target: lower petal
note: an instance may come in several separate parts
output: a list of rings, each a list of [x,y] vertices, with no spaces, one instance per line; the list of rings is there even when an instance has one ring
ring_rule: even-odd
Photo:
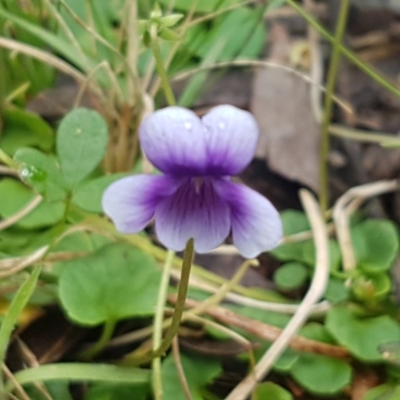
[[[207,252],[220,245],[229,234],[230,226],[229,206],[226,201],[220,198],[214,188],[212,179],[206,179],[201,182],[196,182],[196,179],[189,178],[184,180],[178,189],[170,196],[163,199],[157,207],[155,215],[155,222],[156,232],[159,239],[166,247],[176,251],[180,251],[184,249],[187,242],[190,238],[194,239],[195,250],[199,253]]]
[[[218,180],[215,187],[221,197],[225,199],[229,204],[231,211],[232,235],[234,243],[242,255],[248,258],[253,258],[265,251],[270,250],[276,246],[283,235],[282,223],[279,214],[272,204],[264,197],[255,191],[243,185],[224,180]]]
[[[108,216],[112,219],[118,231],[125,233],[136,233],[141,231],[150,221],[154,215],[156,207],[164,197],[169,195],[176,190],[176,182],[165,176],[137,175],[124,178],[117,181],[110,185],[105,191],[103,195],[102,202],[103,209]]]

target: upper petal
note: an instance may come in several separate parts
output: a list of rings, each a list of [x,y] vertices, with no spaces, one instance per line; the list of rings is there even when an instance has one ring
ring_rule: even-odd
[[[242,171],[251,161],[255,153],[259,135],[259,129],[256,120],[249,112],[242,110],[230,105],[221,105],[210,110],[202,119],[203,124],[207,130],[206,142],[207,150],[207,174],[217,176],[236,175]]]
[[[103,210],[112,220],[116,226],[117,230],[124,233],[136,233],[141,231],[150,221],[154,215],[155,210],[157,206],[164,197],[171,194],[177,188],[175,181],[165,176],[137,175],[120,179],[109,186],[103,194],[102,201]]]
[[[206,252],[220,245],[229,234],[230,226],[229,207],[226,201],[220,198],[214,188],[214,183],[212,179],[204,179],[201,183],[193,179],[187,178],[182,180],[179,188],[170,196],[163,199],[156,208],[155,219],[156,232],[159,239],[166,247],[176,251],[180,251],[184,249],[187,242],[190,238],[194,239],[195,250],[200,253]]]
[[[147,117],[142,123],[139,129],[140,140],[143,149],[147,156],[154,165],[165,173],[180,177],[187,176],[216,176],[235,175],[242,171],[250,162],[254,155],[259,135],[259,131],[256,121],[250,113],[229,105],[222,105],[214,108],[201,119],[194,113],[187,109],[175,106],[159,110]]]
[[[228,202],[231,210],[231,214],[232,234],[234,243],[242,255],[248,258],[252,258],[265,251],[270,250],[276,246],[283,235],[282,223],[279,214],[272,204],[264,197],[255,191],[243,185],[224,180],[219,180],[215,185],[218,194]]]
[[[207,161],[205,141],[204,128],[199,117],[193,112],[187,109],[175,106],[171,106],[157,111],[145,118],[140,126],[139,131],[141,145],[143,150],[151,162],[158,168],[165,173],[177,176],[194,176],[203,175]]]

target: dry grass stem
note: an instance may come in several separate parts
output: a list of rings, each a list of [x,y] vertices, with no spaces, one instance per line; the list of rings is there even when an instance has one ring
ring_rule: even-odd
[[[173,81],[177,81],[185,79],[199,72],[214,69],[232,67],[253,67],[272,68],[276,68],[281,69],[289,73],[299,77],[309,83],[318,87],[322,92],[326,91],[325,87],[313,81],[312,77],[302,73],[299,71],[290,67],[277,63],[268,61],[256,60],[234,60],[232,61],[216,63],[209,65],[204,65],[194,69],[184,72],[178,74],[174,76]],[[347,113],[353,114],[354,112],[350,104],[345,101],[334,95],[332,98],[335,103],[343,109]]]
[[[23,388],[15,378],[11,371],[9,369],[5,364],[2,365],[2,370],[4,374],[4,375],[8,380],[12,381],[16,391],[20,397],[20,400],[30,400],[30,398],[27,394]]]
[[[356,268],[356,260],[354,250],[352,244],[351,234],[349,221],[352,213],[361,206],[361,204],[371,197],[398,190],[400,185],[398,180],[388,180],[370,183],[352,188],[340,197],[336,202],[333,209],[333,218],[335,226],[337,239],[341,250],[343,262],[343,269],[346,271]]]
[[[180,354],[178,338],[176,336],[173,340],[172,345],[172,351],[176,369],[178,374],[179,380],[185,396],[187,400],[193,400],[185,374],[182,364]]]
[[[295,334],[304,324],[307,320],[314,304],[321,298],[325,291],[328,282],[330,269],[329,266],[329,256],[328,235],[322,212],[314,196],[309,192],[304,189],[300,191],[300,196],[314,234],[314,240],[316,248],[316,261],[315,272],[309,289],[298,309],[288,324],[254,368],[253,373],[248,375],[228,396],[225,400],[244,400],[252,393],[258,382],[265,378],[275,362],[280,356],[292,341]]]
[[[37,195],[25,206],[19,211],[5,220],[0,221],[0,231],[5,229],[15,224],[32,211],[42,202],[43,198],[41,195]]]
[[[216,320],[224,324],[234,326],[242,329],[262,339],[272,342],[276,341],[282,333],[283,329],[249,318],[219,306],[211,306],[204,310],[204,313],[212,317]],[[298,336],[294,336],[290,338],[288,346],[292,349],[307,352],[326,355],[339,358],[345,358],[349,356],[348,350],[340,346],[333,345],[312,340]],[[186,303],[188,307],[198,308],[202,303],[191,299],[187,299]],[[171,294],[168,298],[170,302],[174,303],[176,300],[176,295]]]

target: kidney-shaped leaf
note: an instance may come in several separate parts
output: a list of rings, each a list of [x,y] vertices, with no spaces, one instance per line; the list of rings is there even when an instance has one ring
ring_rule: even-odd
[[[379,273],[388,269],[392,266],[397,254],[399,246],[398,234],[395,225],[391,222],[387,220],[376,220],[370,219],[358,224],[352,228],[352,239],[358,265],[365,271],[369,273]]]
[[[77,108],[66,115],[59,126],[57,134],[57,152],[60,160],[61,168],[67,183],[70,189],[74,187],[92,172],[102,159],[105,153],[108,141],[108,128],[103,118],[95,111],[82,108]]]
[[[280,386],[272,382],[263,382],[258,385],[255,391],[254,396],[254,400],[264,400],[268,399],[279,400],[293,400],[292,394]]]
[[[316,354],[302,354],[292,368],[290,372],[294,379],[302,386],[312,393],[316,394],[331,395],[340,391],[351,382],[352,374],[352,370],[348,363],[343,360]]]
[[[385,343],[400,340],[400,327],[398,323],[387,315],[383,315],[375,317],[361,317],[356,315],[349,309],[344,306],[336,306],[329,311],[327,315],[326,324],[327,329],[340,344],[347,347],[352,354],[361,360],[369,362],[382,362],[383,358],[379,351],[379,346]]]
[[[109,320],[115,320],[136,316],[150,315],[154,313],[161,274],[154,259],[145,253],[127,244],[111,244],[85,257],[65,262],[60,273],[59,291],[61,302],[69,317],[79,323],[87,325],[96,325]]]
[[[181,362],[193,400],[203,400],[204,398],[201,393],[205,386],[213,381],[222,371],[220,362],[214,359],[209,359],[196,355],[188,356],[182,353],[181,356]],[[161,373],[165,400],[186,400],[187,398],[182,388],[182,386],[172,354],[171,354],[163,361]]]

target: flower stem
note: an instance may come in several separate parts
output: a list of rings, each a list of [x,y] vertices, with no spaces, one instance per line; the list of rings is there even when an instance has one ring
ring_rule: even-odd
[[[176,105],[176,101],[164,66],[162,56],[160,51],[158,39],[156,33],[151,33],[151,47],[156,64],[157,71],[161,80],[161,84],[167,101],[170,106]]]
[[[156,309],[156,313],[154,318],[153,341],[153,351],[156,351],[160,347],[162,338],[163,325],[164,309],[168,290],[170,275],[175,254],[173,251],[169,250],[167,256],[164,266],[158,297]],[[161,400],[163,396],[161,373],[161,357],[155,357],[152,361],[152,374],[153,394],[155,400]]]
[[[339,47],[340,52],[349,60],[352,62],[364,72],[378,83],[389,91],[394,94],[398,97],[400,97],[400,89],[393,83],[388,80],[377,71],[373,67],[369,66],[362,61],[351,51],[345,47],[340,44]],[[293,0],[286,0],[287,3],[294,9],[312,26],[327,40],[332,43],[335,43],[335,38],[331,36],[329,32],[324,29],[318,22]]]
[[[104,322],[102,334],[97,342],[93,346],[79,354],[79,358],[85,360],[89,360],[93,358],[98,354],[105,348],[112,336],[116,325],[116,322],[113,318]]]
[[[330,146],[329,126],[331,121],[333,110],[333,97],[336,81],[340,58],[340,48],[346,26],[349,7],[349,0],[342,0],[341,3],[340,12],[335,34],[331,59],[329,67],[327,82],[327,87],[325,95],[325,103],[324,112],[321,129],[321,141],[319,165],[319,190],[320,194],[319,199],[321,208],[325,214],[329,206],[329,168],[328,161]]]
[[[153,353],[153,357],[161,356],[168,350],[171,345],[174,338],[178,331],[182,317],[185,306],[185,304],[188,288],[191,268],[194,251],[194,240],[190,238],[186,245],[183,258],[181,273],[180,283],[179,283],[177,300],[172,318],[171,324],[165,335],[164,339],[158,349]]]

